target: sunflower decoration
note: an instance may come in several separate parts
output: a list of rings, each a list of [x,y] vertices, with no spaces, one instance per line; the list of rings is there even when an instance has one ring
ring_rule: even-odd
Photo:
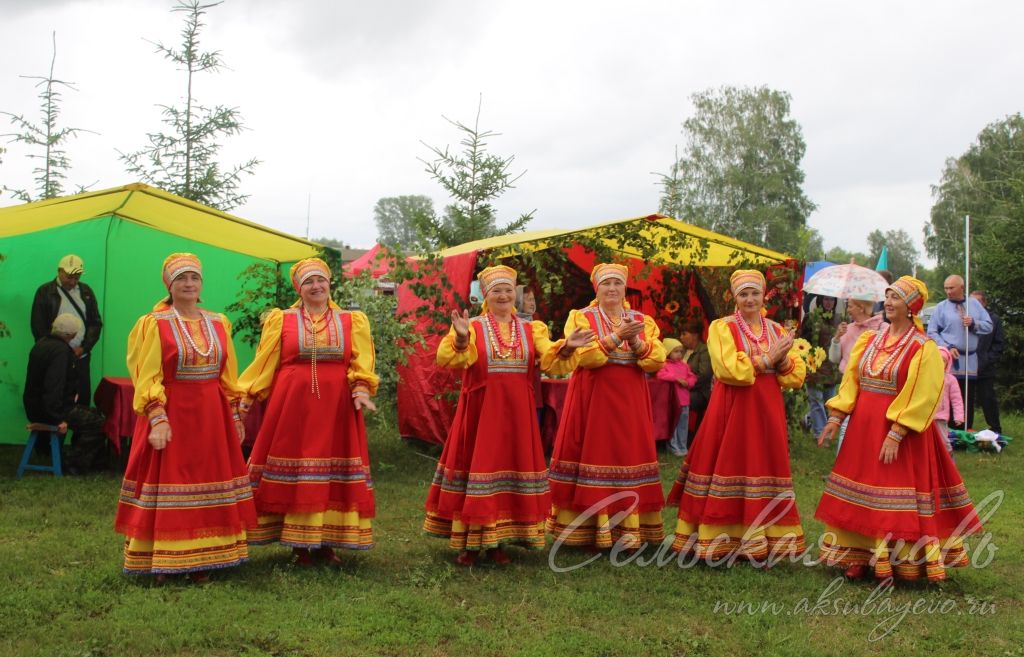
[[[810,373],[816,372],[820,364],[815,350],[807,340],[803,338],[797,338],[794,342],[791,351],[801,358],[805,363],[807,372]],[[818,350],[824,351],[819,348]]]
[[[828,357],[827,352],[821,347],[819,346],[814,348],[814,358],[816,362],[816,368],[820,368],[822,364],[824,364]]]

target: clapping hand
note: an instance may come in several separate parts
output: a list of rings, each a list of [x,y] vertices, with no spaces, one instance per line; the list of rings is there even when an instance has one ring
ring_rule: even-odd
[[[767,355],[770,362],[776,365],[781,364],[787,357],[789,352],[793,345],[794,341],[793,336],[788,333],[784,333],[771,347]]]
[[[576,349],[584,346],[596,339],[596,332],[589,329],[576,328],[566,339],[565,346],[571,349]]]
[[[616,335],[623,341],[628,341],[640,334],[644,327],[644,324],[642,320],[632,320],[628,317],[624,315],[622,319],[622,323],[619,328],[615,331]]]

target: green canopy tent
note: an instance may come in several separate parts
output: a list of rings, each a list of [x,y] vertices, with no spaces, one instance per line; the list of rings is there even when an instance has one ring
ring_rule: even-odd
[[[239,274],[250,265],[261,262],[281,267],[319,252],[316,244],[204,206],[144,184],[131,185],[0,209],[0,279],[0,317],[11,333],[0,340],[0,443],[24,443],[26,438],[22,397],[28,354],[34,342],[29,326],[32,299],[38,286],[56,277],[57,262],[70,252],[82,257],[86,266],[82,278],[97,294],[104,325],[100,340],[92,352],[93,389],[102,376],[126,376],[126,340],[135,320],[167,294],[161,280],[161,264],[169,253],[183,251],[195,253],[204,261],[203,306],[218,311],[235,301],[241,284]],[[252,348],[236,340],[240,367],[252,359]]]

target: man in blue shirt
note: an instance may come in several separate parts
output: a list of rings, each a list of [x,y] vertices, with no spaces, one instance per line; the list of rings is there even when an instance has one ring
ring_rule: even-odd
[[[958,381],[961,391],[961,395],[965,397],[965,408],[973,408],[975,387],[974,383],[978,374],[978,361],[977,352],[979,336],[992,333],[992,321],[986,309],[975,299],[966,297],[964,279],[956,274],[945,278],[944,287],[947,299],[937,304],[930,318],[927,333],[939,346],[944,346],[949,350],[953,360],[952,372]],[[973,383],[969,386],[970,400],[964,396],[965,382],[969,380]]]

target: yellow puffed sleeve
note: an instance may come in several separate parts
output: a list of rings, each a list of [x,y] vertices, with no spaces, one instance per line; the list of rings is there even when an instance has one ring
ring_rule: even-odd
[[[944,364],[934,341],[928,339],[912,358],[908,369],[907,380],[889,407],[886,416],[890,421],[905,427],[914,432],[920,432],[930,424],[940,402],[944,386]]]
[[[853,411],[859,392],[859,379],[860,361],[869,343],[876,335],[877,331],[865,331],[855,343],[847,362],[847,367],[842,379],[837,395],[826,402],[826,406],[831,410],[848,415]]]
[[[539,358],[540,368],[545,373],[556,375],[563,375],[571,373],[579,363],[578,349],[574,351],[570,357],[564,358],[558,354],[565,342],[565,338],[557,341],[551,341],[548,328],[543,322],[533,321],[531,322],[534,347]]]
[[[709,325],[707,346],[714,374],[717,380],[729,385],[742,386],[750,386],[754,384],[756,376],[756,372],[753,362],[745,352],[737,348],[727,320],[717,319]]]
[[[138,319],[128,338],[127,361],[128,371],[134,386],[133,410],[141,415],[147,414],[147,407],[154,403],[161,405],[167,404],[163,380],[161,344],[157,321],[150,313]]]
[[[577,365],[586,369],[594,369],[604,366],[608,360],[607,355],[600,345],[597,339],[578,349],[574,355],[577,359]],[[577,329],[592,330],[591,324],[584,313],[574,309],[570,313],[563,330],[563,335],[569,335]]]
[[[476,344],[476,333],[471,324],[469,328],[469,341],[467,349],[461,350],[455,349],[455,332],[454,327],[450,328],[449,332],[439,343],[436,356],[436,362],[439,366],[454,369],[466,369],[470,367],[476,362],[478,355]]]
[[[358,311],[351,311],[352,340],[351,355],[347,376],[350,387],[354,391],[361,389],[366,391],[371,395],[375,395],[378,387],[379,379],[375,372],[375,350],[369,321],[365,313]]]
[[[275,374],[279,366],[281,349],[281,336],[283,325],[283,314],[282,310],[275,308],[268,315],[263,322],[260,341],[256,353],[252,362],[241,375],[238,382],[239,387],[245,397],[263,400],[269,395]]]
[[[226,339],[226,361],[222,367],[220,379],[221,386],[229,401],[235,404],[243,395],[238,379],[237,373],[238,365],[232,337],[232,325],[225,315],[219,313],[214,316],[223,323]]]
[[[646,354],[638,360],[637,364],[644,372],[651,373],[655,373],[663,367],[666,359],[666,355],[663,344],[660,340],[660,330],[653,318],[644,314],[644,338],[647,342],[649,346]]]

